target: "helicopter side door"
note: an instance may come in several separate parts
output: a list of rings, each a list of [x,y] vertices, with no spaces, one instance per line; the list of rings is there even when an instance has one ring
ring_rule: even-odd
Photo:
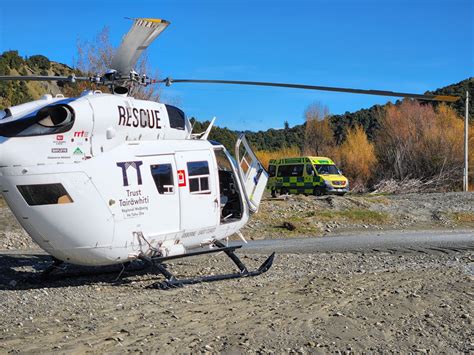
[[[176,158],[181,211],[181,229],[187,231],[216,226],[219,220],[219,208],[217,175],[211,150],[196,150],[192,151],[176,152]]]
[[[257,212],[263,194],[268,180],[268,174],[259,161],[251,149],[243,133],[238,139],[235,146],[235,154],[237,161],[237,165],[239,176],[250,211],[253,213]]]
[[[161,156],[148,157],[144,160],[149,164],[149,170],[154,183],[154,192],[153,197],[150,202],[153,206],[154,216],[154,221],[159,227],[160,233],[164,234],[168,233],[177,232],[181,229],[180,222],[180,201],[178,188],[175,158],[174,155],[159,155]]]

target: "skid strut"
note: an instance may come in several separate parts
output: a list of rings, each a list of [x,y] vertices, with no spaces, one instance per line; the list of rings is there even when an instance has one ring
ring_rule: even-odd
[[[175,256],[150,258],[144,256],[140,257],[151,264],[167,279],[162,282],[157,282],[148,287],[152,288],[165,290],[167,289],[181,287],[186,285],[232,279],[247,277],[257,276],[269,270],[273,264],[275,253],[272,253],[258,269],[250,272],[240,259],[234,252],[237,249],[241,248],[241,246],[237,246],[227,247],[219,241],[213,243],[217,248],[209,250]],[[177,279],[165,266],[162,262],[168,260],[217,252],[224,252],[234,263],[238,267],[239,272],[227,274],[203,276],[185,279]]]

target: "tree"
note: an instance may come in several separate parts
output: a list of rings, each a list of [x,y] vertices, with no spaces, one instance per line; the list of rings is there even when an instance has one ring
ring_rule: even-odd
[[[110,30],[105,26],[96,36],[93,42],[90,42],[78,40],[77,45],[77,60],[75,64],[77,69],[85,75],[92,76],[99,74],[103,74],[110,70],[113,57],[116,52],[116,48],[114,48],[110,41]],[[160,101],[160,91],[158,85],[150,85],[146,87],[140,86],[133,86],[130,93],[136,98],[146,100]],[[158,78],[158,74],[156,70],[151,69],[148,57],[145,51],[136,65],[135,71],[141,74],[146,74],[151,77]],[[92,85],[89,83],[80,83],[73,85],[76,89],[74,94],[78,94],[86,88]],[[104,91],[109,89],[103,86],[99,88]]]
[[[18,55],[18,51],[14,50],[10,50],[12,51],[7,51],[2,54],[2,58],[11,70],[12,69],[18,70],[24,63],[24,62],[23,58]]]
[[[348,130],[346,136],[346,140],[336,149],[335,158],[339,163],[345,174],[352,181],[356,184],[360,184],[366,186],[372,176],[377,163],[377,158],[375,152],[375,147],[373,143],[369,142],[367,135],[361,126],[356,126],[356,127]]]
[[[303,150],[305,155],[320,155],[318,156],[330,155],[335,145],[335,140],[328,116],[329,118],[329,111],[327,107],[322,105],[319,103],[314,103],[307,107],[305,111],[305,117],[306,125],[305,129]]]

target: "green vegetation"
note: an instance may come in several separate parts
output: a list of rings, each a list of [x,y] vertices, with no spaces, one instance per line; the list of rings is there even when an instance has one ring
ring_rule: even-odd
[[[43,70],[49,70],[51,66],[51,64],[48,58],[42,55],[34,55],[27,59],[26,63],[31,67],[33,68],[37,68]]]

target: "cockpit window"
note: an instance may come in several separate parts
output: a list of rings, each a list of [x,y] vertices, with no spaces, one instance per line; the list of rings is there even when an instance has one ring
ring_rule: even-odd
[[[62,104],[57,104],[44,107],[35,112],[31,113],[12,121],[4,122],[0,121],[0,136],[9,137],[20,137],[44,135],[62,133],[71,129],[74,123],[74,111],[70,106]]]
[[[175,129],[184,130],[185,128],[185,113],[181,110],[176,107],[169,105],[165,105],[168,113],[170,123],[170,127]]]
[[[11,116],[11,112],[10,109],[6,108],[5,110],[1,110],[0,113],[0,120],[7,118]]]

